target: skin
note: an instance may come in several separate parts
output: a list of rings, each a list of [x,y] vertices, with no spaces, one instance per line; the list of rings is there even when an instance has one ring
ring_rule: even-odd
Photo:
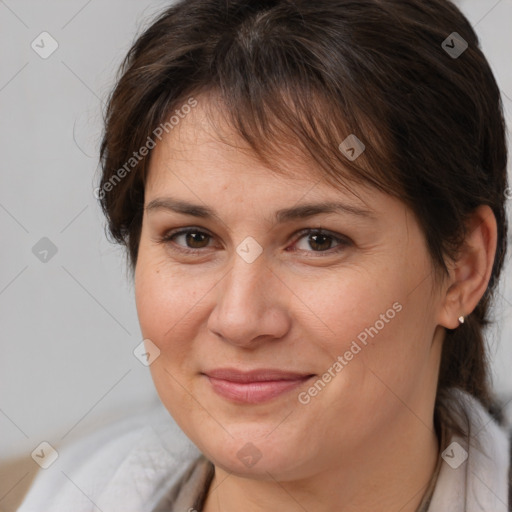
[[[472,218],[467,250],[450,267],[450,275],[436,287],[423,234],[411,211],[400,200],[360,185],[354,187],[361,199],[314,178],[311,165],[294,153],[279,162],[288,175],[280,176],[263,165],[225,125],[221,141],[209,122],[200,103],[152,152],[144,206],[159,198],[172,197],[214,209],[219,218],[204,219],[161,208],[145,209],[135,276],[136,303],[143,336],[159,348],[160,356],[149,366],[160,399],[181,428],[215,466],[215,475],[207,497],[204,512],[265,511],[416,511],[435,467],[439,448],[433,425],[433,413],[444,328],[456,329],[459,316],[470,314],[487,288],[496,245],[496,221],[488,207],[479,207]],[[227,366],[241,369],[276,368],[321,376],[366,328],[372,326],[397,302],[403,307],[344,367],[306,406],[298,401],[298,394],[309,389],[311,382],[262,404],[237,404],[217,395],[202,371]],[[373,211],[373,219],[337,212],[275,224],[272,212],[302,203],[333,200]],[[264,250],[254,262],[248,264],[235,250],[250,235]],[[255,446],[261,458],[250,468],[236,456],[248,442]],[[313,240],[300,230],[320,228],[350,240],[345,245],[332,238]],[[182,234],[173,240],[161,241],[169,232],[190,227],[211,236],[193,239]],[[185,254],[187,247],[198,250],[198,254]]]

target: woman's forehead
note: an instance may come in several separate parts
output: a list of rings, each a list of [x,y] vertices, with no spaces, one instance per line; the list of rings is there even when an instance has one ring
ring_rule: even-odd
[[[235,181],[247,181],[249,176],[256,174],[264,179],[271,179],[283,186],[293,183],[300,187],[305,185],[322,187],[356,197],[356,191],[371,188],[368,184],[350,177],[350,171],[344,168],[346,178],[335,183],[309,154],[303,148],[297,140],[293,141],[288,137],[277,143],[274,139],[273,151],[265,154],[263,159],[230,123],[225,113],[217,108],[212,109],[212,104],[219,105],[215,100],[208,96],[198,96],[198,106],[183,118],[173,130],[163,134],[162,140],[158,142],[153,150],[149,167],[149,181],[169,181],[169,172],[183,172],[191,176],[208,176],[213,179],[225,177]]]

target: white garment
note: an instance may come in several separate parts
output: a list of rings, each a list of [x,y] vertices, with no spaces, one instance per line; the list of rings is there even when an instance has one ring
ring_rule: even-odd
[[[178,477],[186,466],[201,453],[182,432],[160,402],[157,407],[102,428],[93,434],[72,443],[57,448],[60,457],[47,469],[40,470],[17,512],[149,512]]]
[[[150,413],[116,423],[70,446],[58,448],[59,457],[53,465],[39,473],[18,512],[121,512],[150,512],[181,476],[187,467],[200,453],[181,431],[164,407],[161,405]],[[462,391],[453,389],[450,395],[460,403],[470,420],[470,432],[482,445],[484,451],[479,451],[473,443],[454,436],[447,443],[447,459],[454,463],[463,453],[460,447],[467,451],[469,457],[455,469],[443,461],[428,512],[508,512],[508,500],[510,441],[507,434],[472,396]],[[461,447],[450,444],[456,441]]]
[[[451,444],[456,441],[468,454],[467,460],[455,469],[448,462],[443,462],[434,491],[428,512],[509,512],[508,496],[510,481],[510,435],[496,423],[480,403],[467,393],[457,389],[452,389],[451,392],[469,418],[469,441],[454,435],[443,450],[447,449],[445,461],[454,459],[462,453],[459,447]],[[476,446],[476,442],[480,442],[481,450]],[[467,420],[463,419],[464,426]]]

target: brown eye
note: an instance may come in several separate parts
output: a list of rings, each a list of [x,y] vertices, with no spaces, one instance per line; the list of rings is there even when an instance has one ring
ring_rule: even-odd
[[[182,230],[170,233],[166,235],[162,238],[162,242],[168,243],[168,242],[178,246],[179,250],[187,251],[189,249],[193,251],[203,249],[208,247],[208,243],[212,237],[208,233],[192,228],[190,229]],[[181,238],[182,242],[177,242]]]
[[[321,230],[313,230],[309,229],[304,231],[303,231],[295,244],[298,250],[306,252],[315,252],[320,253],[329,251],[334,248],[333,252],[338,252],[351,244],[349,240],[341,236],[337,236]],[[302,247],[299,246],[302,242]]]
[[[321,234],[310,234],[309,237],[308,242],[312,248],[316,250],[323,251],[330,249],[334,238],[327,235]]]
[[[189,232],[185,234],[185,241],[187,245],[192,248],[202,248],[208,245],[207,244],[209,239],[209,235],[199,232]],[[206,245],[205,243],[206,240]]]

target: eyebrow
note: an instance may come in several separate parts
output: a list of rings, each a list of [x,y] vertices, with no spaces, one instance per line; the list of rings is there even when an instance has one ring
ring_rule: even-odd
[[[307,203],[288,208],[277,210],[274,214],[273,218],[276,223],[282,223],[298,219],[302,219],[312,217],[316,215],[330,213],[342,213],[365,218],[374,219],[377,217],[373,211],[338,202],[320,202],[318,203]],[[169,197],[157,198],[149,202],[145,209],[148,212],[161,209],[173,211],[178,213],[206,219],[215,219],[221,221],[219,215],[211,208],[201,205],[191,203]]]

